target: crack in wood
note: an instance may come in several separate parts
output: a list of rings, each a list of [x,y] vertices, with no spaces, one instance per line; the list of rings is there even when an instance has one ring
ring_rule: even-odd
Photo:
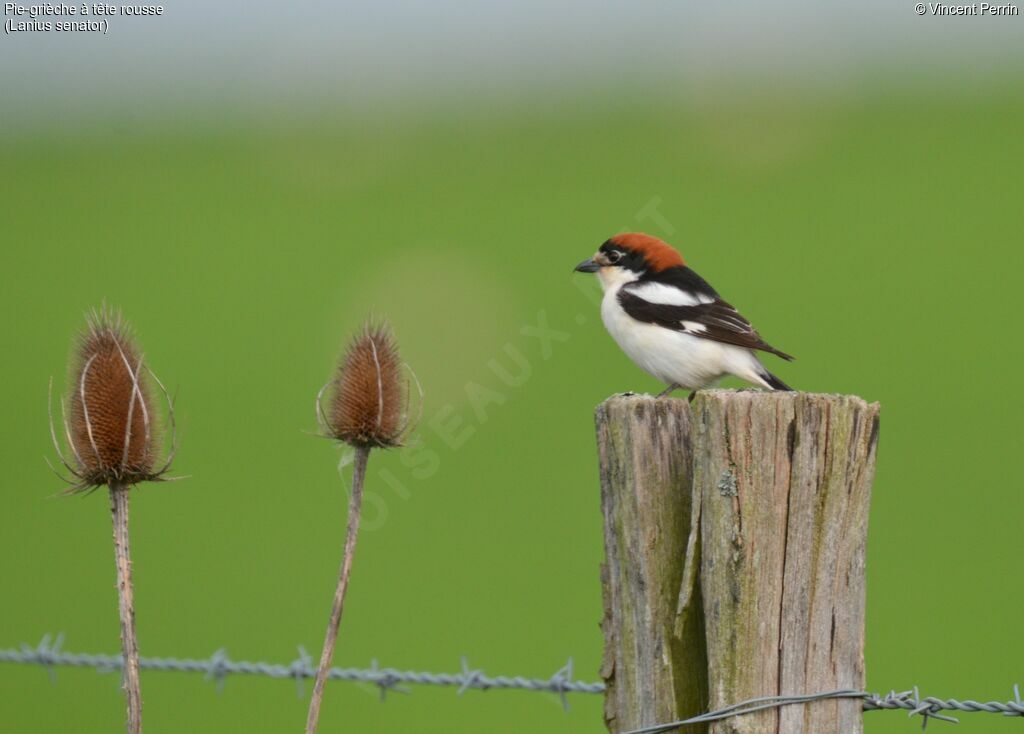
[[[689,407],[685,401],[634,396],[610,398],[597,411],[605,530],[604,607],[605,654],[601,672],[608,684],[605,716],[610,731],[619,732],[660,721],[672,720],[747,698],[777,692],[863,686],[864,556],[868,509],[878,434],[878,406],[848,396],[703,390]],[[701,727],[715,734],[741,731],[747,734],[860,734],[861,714],[849,701],[823,701],[804,707],[762,712]]]

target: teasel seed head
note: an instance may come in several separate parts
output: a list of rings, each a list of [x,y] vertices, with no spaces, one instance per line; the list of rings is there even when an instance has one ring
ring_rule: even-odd
[[[328,435],[355,447],[382,448],[400,446],[409,428],[409,390],[398,348],[390,327],[384,322],[374,324],[368,322],[349,344],[333,381],[329,385],[332,392],[327,415],[320,409],[321,422]]]
[[[128,486],[144,481],[159,480],[169,467],[174,448],[163,465],[157,466],[161,452],[161,434],[151,394],[150,375],[167,397],[173,430],[173,407],[161,383],[148,369],[129,329],[120,316],[105,307],[87,315],[87,328],[80,336],[74,352],[66,410],[63,400],[61,404],[66,442],[74,461],[69,462],[62,453],[51,422],[51,435],[61,460],[77,481],[68,480],[72,492],[108,485]]]

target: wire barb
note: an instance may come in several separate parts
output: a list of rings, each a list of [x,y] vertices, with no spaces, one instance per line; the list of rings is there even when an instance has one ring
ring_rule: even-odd
[[[289,667],[290,672],[296,683],[298,697],[301,699],[305,697],[305,690],[304,679],[314,677],[317,669],[313,665],[313,660],[305,648],[301,645],[297,648],[299,656]]]
[[[461,696],[469,689],[477,686],[483,674],[479,669],[469,669],[468,660],[466,656],[461,656],[461,678],[462,684],[457,691],[457,695]]]
[[[568,690],[567,686],[572,683],[573,667],[573,660],[570,656],[567,661],[566,665],[559,669],[551,678],[551,682],[556,688],[556,692],[561,702],[564,711],[568,711],[570,707],[568,701],[566,694]]]
[[[371,666],[368,672],[370,675],[368,679],[379,688],[379,695],[382,702],[386,700],[387,693],[391,691],[405,694],[410,693],[409,688],[399,685],[402,680],[402,674],[392,669],[383,669],[379,668],[378,661],[374,658],[371,662]]]
[[[1013,701],[1010,705],[1011,710],[1003,712],[1005,716],[1024,716],[1024,701],[1022,701],[1019,684],[1015,684],[1013,687],[1014,697]]]
[[[230,661],[224,648],[220,648],[213,653],[209,660],[209,666],[205,676],[206,680],[210,680],[215,681],[216,686],[216,690],[218,694],[222,692],[228,675],[227,665]]]

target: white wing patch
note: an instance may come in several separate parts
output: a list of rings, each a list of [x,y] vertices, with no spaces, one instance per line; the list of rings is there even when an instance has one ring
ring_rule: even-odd
[[[697,334],[707,331],[707,327],[702,323],[686,320],[680,322],[687,332]]]
[[[650,303],[665,305],[686,306],[692,306],[714,302],[712,297],[680,289],[676,287],[656,282],[649,282],[636,286],[626,286],[627,290],[634,295]]]

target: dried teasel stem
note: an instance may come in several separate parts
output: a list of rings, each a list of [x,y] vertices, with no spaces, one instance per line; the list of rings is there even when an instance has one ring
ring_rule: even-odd
[[[360,520],[363,489],[370,449],[367,445],[355,449],[354,473],[349,503],[345,543],[338,581],[332,605],[331,613],[307,717],[306,732],[312,734],[316,731],[325,686],[338,636],[354,555]]]
[[[329,414],[323,410],[321,400],[326,389],[322,389],[317,399],[317,415],[322,427],[331,437],[355,448],[354,474],[349,504],[344,551],[330,617],[307,718],[306,734],[316,734],[322,699],[336,644],[352,567],[360,519],[363,490],[370,449],[400,446],[409,429],[408,410],[408,388],[402,376],[403,367],[395,341],[386,325],[368,326],[351,342],[333,383],[333,396]]]
[[[126,325],[116,313],[104,308],[87,316],[88,327],[77,343],[67,399],[60,402],[63,433],[69,450],[67,456],[61,449],[53,423],[52,396],[50,400],[50,436],[59,459],[72,478],[64,479],[70,486],[65,494],[91,491],[102,486],[109,487],[112,515],[122,649],[122,684],[127,708],[126,731],[130,734],[140,734],[142,726],[142,705],[139,670],[139,650],[136,634],[129,538],[129,492],[141,481],[165,481],[164,473],[170,466],[176,444],[173,403],[164,386],[148,368]],[[171,429],[171,451],[163,465],[158,467],[160,450],[159,431],[145,373],[152,377],[167,400]]]
[[[135,628],[135,616],[132,585],[129,534],[129,486],[122,484],[111,484],[109,488],[111,504],[121,634],[123,664],[122,673],[122,687],[127,705],[126,733],[139,734],[142,729],[142,704],[139,671],[139,651]]]

